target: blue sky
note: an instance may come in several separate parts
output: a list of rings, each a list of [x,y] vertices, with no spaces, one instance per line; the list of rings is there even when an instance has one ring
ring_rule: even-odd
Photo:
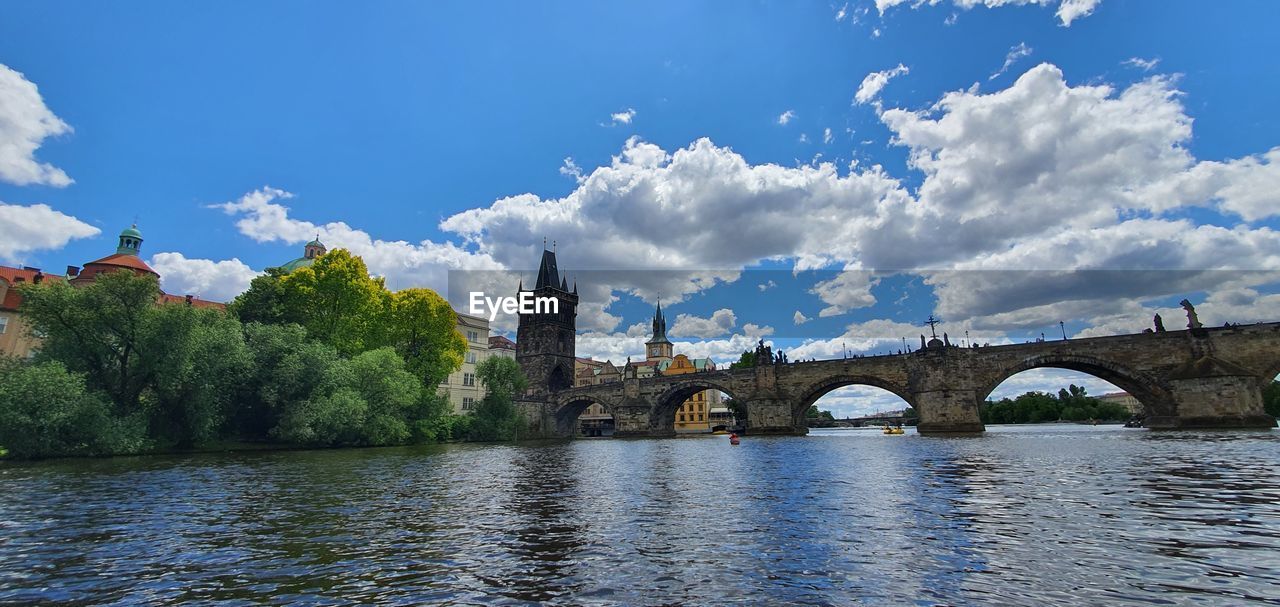
[[[620,272],[617,284],[592,284],[581,322],[583,352],[605,358],[640,353],[638,329],[661,294],[674,325],[683,313],[688,351],[723,359],[760,334],[803,356],[828,357],[850,345],[872,353],[918,334],[925,315],[939,313],[949,331],[996,343],[1037,337],[1063,321],[1072,336],[1139,331],[1157,310],[1177,318],[1176,301],[1189,295],[1209,323],[1280,317],[1273,271],[1280,262],[1276,209],[1280,84],[1279,4],[1263,0],[1217,4],[1113,0],[931,2],[846,2],[445,3],[225,2],[216,4],[23,2],[6,4],[0,35],[0,261],[61,270],[110,253],[118,232],[136,218],[146,238],[143,255],[165,275],[165,289],[226,299],[256,272],[296,257],[312,235],[359,252],[394,286],[446,287],[446,271],[534,268],[542,236],[558,240],[563,268]],[[1244,280],[1208,271],[1184,279],[1083,280],[1075,302],[1037,300],[1054,274],[1081,269],[1132,271],[1249,269]],[[716,270],[714,287],[650,270]]]

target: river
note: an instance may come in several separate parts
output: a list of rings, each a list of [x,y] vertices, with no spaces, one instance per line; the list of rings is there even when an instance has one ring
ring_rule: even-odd
[[[722,436],[657,440],[583,440],[553,443],[215,454],[58,461],[0,465],[0,604],[525,604],[707,605],[712,604],[982,604],[1025,605],[1280,604],[1280,432],[1159,433],[1108,426],[992,426],[982,437],[885,436],[874,430],[819,430],[807,437],[747,437],[734,448]]]

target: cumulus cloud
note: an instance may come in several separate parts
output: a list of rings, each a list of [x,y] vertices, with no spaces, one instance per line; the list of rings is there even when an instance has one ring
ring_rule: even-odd
[[[35,84],[26,79],[24,75],[0,63],[0,179],[16,185],[47,185],[55,187],[64,187],[74,182],[63,170],[46,163],[38,162],[33,155],[46,138],[71,132],[71,127],[52,112],[46,105]]]
[[[810,321],[811,319],[807,317],[800,311],[796,310],[793,316],[793,323],[796,325],[801,325],[805,323]]]
[[[73,239],[95,236],[101,233],[99,229],[76,218],[57,211],[45,204],[16,205],[0,202],[0,260],[15,262],[22,256],[33,251],[59,249]]]
[[[687,337],[710,338],[718,337],[728,334],[736,325],[736,314],[730,309],[724,308],[715,311],[709,318],[698,317],[690,314],[679,314],[670,331],[671,337]]]
[[[1057,5],[1056,15],[1063,26],[1069,26],[1076,20],[1091,14],[1102,0],[950,0],[956,7],[966,10],[980,6],[991,8],[1006,6],[1034,5],[1047,6]],[[925,5],[932,6],[937,5],[947,0],[875,0],[875,5],[882,16],[889,8],[905,4],[912,8],[918,8]]]
[[[887,70],[869,73],[863,80],[855,94],[854,100],[855,104],[860,105],[875,101],[883,89],[891,79],[909,73],[909,68],[900,63],[897,67]]]
[[[830,279],[817,282],[811,290],[822,302],[830,304],[819,312],[819,317],[823,318],[843,314],[850,310],[872,306],[877,302],[870,289],[879,282],[869,272],[853,269],[846,269]]]
[[[787,110],[777,117],[777,124],[782,125],[787,125],[796,115],[793,110]]]
[[[290,217],[287,192],[266,188],[219,207],[236,217],[239,230],[257,240],[302,243],[319,231],[328,244],[351,247],[394,284],[426,283],[434,268],[463,267],[531,268],[537,264],[542,236],[558,239],[561,268],[604,271],[598,280],[581,280],[580,328],[609,336],[621,320],[607,310],[622,292],[653,302],[659,292],[674,302],[738,278],[744,268],[769,260],[790,260],[797,271],[843,267],[842,274],[813,289],[828,316],[874,304],[874,277],[900,273],[923,276],[938,298],[937,312],[973,330],[998,331],[1123,312],[1108,301],[1149,299],[1179,292],[1260,287],[1266,277],[1207,271],[1228,268],[1276,268],[1280,243],[1271,228],[1199,226],[1178,217],[1187,206],[1202,206],[1249,220],[1273,217],[1277,150],[1237,159],[1199,161],[1188,151],[1192,122],[1171,79],[1157,76],[1120,89],[1104,84],[1070,85],[1056,65],[1045,64],[1029,69],[1005,89],[985,94],[973,89],[948,93],[926,110],[886,109],[878,113],[896,145],[905,148],[918,187],[909,188],[880,166],[753,164],[735,151],[704,138],[670,151],[633,137],[607,165],[577,172],[581,183],[563,198],[518,194],[445,218],[439,226],[461,242],[387,243],[342,223],[319,225]],[[1093,269],[1174,272],[1161,279],[1091,280],[1077,271]]]
[[[828,128],[824,128],[823,135],[823,144],[830,144],[834,139],[833,134],[831,128],[827,127]]]
[[[317,236],[330,248],[345,248],[363,257],[371,272],[386,277],[388,287],[394,289],[409,287],[429,287],[441,292],[446,292],[448,270],[503,270],[503,266],[484,253],[471,252],[453,242],[437,243],[426,239],[417,243],[381,240],[343,222],[319,224],[291,217],[289,208],[282,203],[295,197],[290,192],[268,186],[245,194],[240,199],[212,206],[238,218],[235,225],[241,233],[259,242],[280,242],[300,245]]]
[[[758,289],[762,292],[777,286],[773,280],[769,280],[764,283],[758,285]]]
[[[180,295],[195,295],[203,299],[226,302],[248,289],[250,281],[259,273],[236,258],[218,261],[188,258],[177,252],[162,252],[152,256],[149,263],[161,276],[161,287],[168,293]]]
[[[1032,55],[1033,49],[1025,44],[1025,42],[1020,42],[1017,46],[1011,47],[1001,67],[995,72],[989,76],[988,80],[993,80],[1007,72],[1019,59]]]

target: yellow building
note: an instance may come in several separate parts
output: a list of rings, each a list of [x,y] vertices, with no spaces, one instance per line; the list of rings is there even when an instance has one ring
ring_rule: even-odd
[[[48,277],[39,270],[32,268],[17,268],[0,266],[0,355],[22,358],[29,358],[34,355],[40,340],[31,334],[23,316],[19,311],[22,300],[17,288],[24,283],[39,283],[47,279],[62,280],[60,276]]]
[[[721,408],[721,394],[715,390],[707,390],[695,394],[683,403],[675,415],[675,431],[680,432],[710,432],[712,428],[711,410]],[[679,354],[659,368],[662,375],[677,375],[715,370],[715,363],[709,359],[691,359],[683,354]]]

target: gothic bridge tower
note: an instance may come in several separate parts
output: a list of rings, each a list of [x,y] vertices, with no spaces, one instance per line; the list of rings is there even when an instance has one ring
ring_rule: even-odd
[[[528,380],[531,396],[544,396],[573,386],[575,356],[576,310],[579,300],[575,281],[571,291],[565,276],[560,276],[554,251],[544,249],[534,287],[531,292],[534,298],[553,298],[558,301],[558,312],[536,311],[530,314],[520,314],[518,320],[516,358]],[[517,296],[525,292],[521,281]]]

